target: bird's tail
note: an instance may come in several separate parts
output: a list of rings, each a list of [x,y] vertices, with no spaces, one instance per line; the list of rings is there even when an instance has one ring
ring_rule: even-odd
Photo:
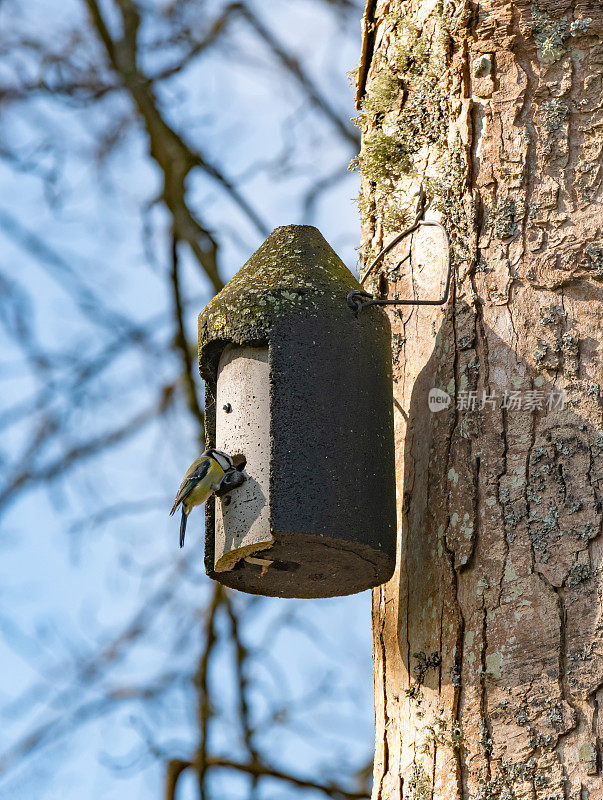
[[[184,544],[187,522],[187,514],[182,506],[182,512],[180,528],[180,548],[182,548]]]

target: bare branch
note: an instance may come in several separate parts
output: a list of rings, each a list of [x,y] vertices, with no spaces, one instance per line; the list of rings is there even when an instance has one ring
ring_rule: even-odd
[[[45,466],[37,467],[27,458],[0,493],[0,512],[5,509],[9,502],[13,502],[19,493],[37,484],[50,482],[71,469],[82,461],[123,442],[139,432],[164,412],[173,400],[173,387],[169,387],[164,393],[159,403],[155,403],[148,409],[137,414],[126,423],[112,430],[96,436],[71,448],[65,453]]]
[[[219,184],[263,236],[267,236],[268,228],[255,210],[226,176],[202,154],[187,144],[165,120],[161,113],[149,78],[141,72],[137,62],[137,47],[138,13],[134,3],[120,0],[123,23],[123,38],[117,42],[112,39],[96,0],[85,0],[98,35],[104,46],[111,65],[119,76],[123,86],[129,93],[145,125],[150,144],[150,153],[163,173],[163,187],[162,198],[173,217],[175,234],[180,239],[187,242],[217,291],[223,286],[217,270],[216,255],[217,246],[212,234],[202,226],[188,206],[186,198],[186,178],[196,166]]]
[[[360,138],[357,130],[336,111],[297,59],[290,55],[276,37],[254,12],[244,2],[231,2],[216,19],[205,36],[193,44],[182,60],[156,75],[159,80],[174,75],[186,66],[201,52],[216,40],[231,20],[238,16],[244,18],[284,68],[295,80],[314,106],[319,109],[334,126],[346,142],[352,145],[355,153],[360,148]]]
[[[168,763],[166,771],[166,779],[165,800],[175,800],[177,784],[180,777],[184,771],[192,766],[191,762],[175,759],[173,759]]]
[[[270,778],[285,782],[302,789],[310,789],[322,792],[329,797],[345,800],[365,800],[370,796],[363,792],[356,792],[347,790],[332,783],[323,784],[296,776],[259,763],[243,763],[232,760],[219,758],[209,758],[206,762],[206,769],[231,769],[258,778]],[[189,761],[173,760],[168,767],[168,776],[166,800],[173,800],[175,788],[178,779],[186,769],[191,768],[200,769],[198,760]]]
[[[209,666],[211,657],[216,641],[216,630],[215,626],[217,613],[224,601],[226,590],[217,582],[214,586],[212,599],[207,616],[205,631],[205,640],[194,681],[198,696],[198,710],[199,744],[197,750],[196,763],[200,800],[206,800],[206,775],[208,760],[208,737],[210,721],[212,714],[209,687]]]
[[[230,596],[226,595],[226,608],[231,624],[232,637],[235,650],[235,659],[236,681],[238,700],[238,714],[242,729],[244,742],[250,761],[256,764],[259,760],[259,754],[253,742],[254,732],[251,722],[250,704],[248,699],[247,662],[249,653],[242,641],[238,617]]]

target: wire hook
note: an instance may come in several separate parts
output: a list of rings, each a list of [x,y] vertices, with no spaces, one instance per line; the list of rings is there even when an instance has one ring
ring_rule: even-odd
[[[421,185],[417,202],[417,209],[415,217],[411,224],[395,237],[377,254],[360,280],[362,285],[384,255],[403,239],[422,226],[435,226],[443,232],[446,244],[446,277],[443,295],[439,299],[431,300],[403,299],[375,299],[373,295],[363,290],[350,291],[347,296],[348,306],[357,313],[366,307],[377,305],[429,305],[434,306],[443,305],[447,302],[450,290],[451,276],[450,242],[447,232],[443,225],[438,221],[421,219],[428,206],[425,202],[425,193],[422,185]]]

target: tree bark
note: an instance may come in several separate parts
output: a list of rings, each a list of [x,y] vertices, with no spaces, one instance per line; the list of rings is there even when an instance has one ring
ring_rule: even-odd
[[[444,308],[406,307],[391,311],[394,360],[397,475],[399,503],[399,559],[394,579],[373,592],[376,721],[374,798],[595,800],[603,797],[601,768],[603,725],[602,557],[603,437],[601,392],[602,278],[603,8],[598,0],[514,0],[369,2],[365,14],[363,57],[357,78],[363,145],[358,161],[362,172],[363,266],[413,217],[413,196],[422,182],[431,201],[427,214],[444,223],[450,238],[454,275],[451,301]],[[438,229],[422,228],[389,252],[368,279],[367,289],[384,297],[437,297],[445,244]],[[433,387],[452,396],[449,407],[430,412],[427,395]],[[556,392],[566,392],[563,408]]]

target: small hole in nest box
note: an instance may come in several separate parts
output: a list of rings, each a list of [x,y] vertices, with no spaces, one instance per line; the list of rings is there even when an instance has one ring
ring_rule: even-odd
[[[237,453],[232,456],[233,462],[237,470],[242,471],[245,467],[247,462],[245,456],[241,453]]]

